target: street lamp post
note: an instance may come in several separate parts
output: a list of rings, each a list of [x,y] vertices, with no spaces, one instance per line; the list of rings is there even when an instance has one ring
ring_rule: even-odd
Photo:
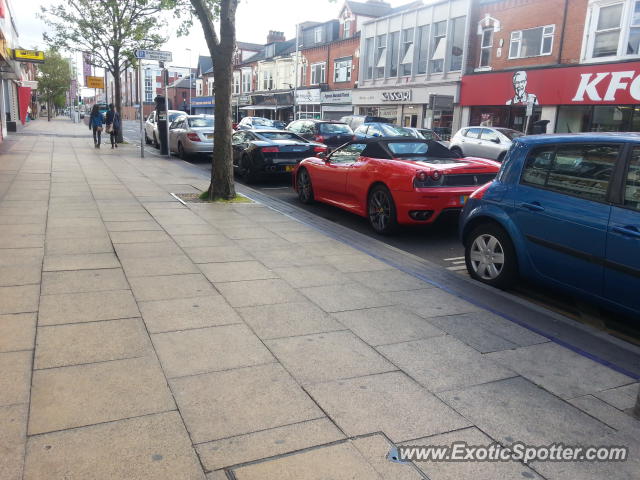
[[[192,82],[193,84],[192,77],[193,73],[192,70],[191,55],[191,51],[190,47],[185,50],[189,52],[189,115],[193,114],[192,113],[191,100],[192,102]]]

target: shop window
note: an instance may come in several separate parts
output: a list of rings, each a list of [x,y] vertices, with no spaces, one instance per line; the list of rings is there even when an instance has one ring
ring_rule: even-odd
[[[434,24],[433,29],[433,42],[431,58],[431,67],[430,69],[431,73],[441,73],[444,69],[444,62],[446,50],[446,35],[447,21],[442,21]]]
[[[460,17],[452,19],[451,23],[452,29],[452,34],[450,38],[450,60],[449,71],[460,71],[462,68],[462,63],[465,34],[465,17]]]
[[[640,52],[640,1],[635,1],[633,4],[633,10],[631,13],[631,19],[629,33],[629,39],[627,43],[627,48],[626,55],[638,55]]]
[[[376,37],[376,45],[375,68],[375,78],[383,78],[385,72],[386,62],[387,38],[385,34],[380,36]]]
[[[556,125],[556,132],[561,133],[573,133],[589,131],[589,127],[591,115],[592,107],[588,106],[561,106],[558,110],[558,115]]]
[[[491,62],[491,53],[493,45],[493,27],[483,29],[481,39],[481,45],[479,66],[480,68],[489,67]]]
[[[398,73],[399,51],[399,32],[393,32],[389,34],[389,77],[397,77]]]
[[[624,206],[640,211],[640,148],[635,147],[632,152],[631,160],[628,169],[625,182],[624,199]]]
[[[351,80],[352,58],[348,57],[335,60],[334,65],[334,82],[347,82]]]
[[[365,79],[369,80],[373,78],[373,72],[375,63],[374,56],[374,38],[373,37],[365,39],[364,61],[366,66],[365,69]]]
[[[311,85],[315,85],[326,82],[325,75],[325,63],[324,62],[311,65]]]
[[[630,55],[637,56],[640,52],[640,0],[628,0],[614,3],[602,0],[592,2],[589,13],[590,23],[585,27],[586,58],[624,57]]]
[[[429,39],[429,25],[419,27],[418,32],[418,46],[419,48],[418,55],[417,74],[424,74],[427,72],[427,68]]]
[[[401,67],[401,76],[410,76],[413,64],[414,50],[413,42],[414,32],[414,28],[412,28],[402,30],[402,34],[401,61],[400,63]]]
[[[548,25],[546,26],[512,32],[511,36],[509,52],[509,59],[522,58],[546,55],[551,55],[553,43],[553,38],[555,30],[555,25]]]

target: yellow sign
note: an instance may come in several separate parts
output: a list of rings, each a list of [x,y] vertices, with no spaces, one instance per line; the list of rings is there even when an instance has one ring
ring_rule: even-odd
[[[37,63],[44,63],[45,59],[44,51],[29,50],[19,49],[14,49],[14,59],[18,61],[24,62]]]
[[[87,76],[86,79],[86,86],[87,88],[91,88],[104,89],[104,77]]]

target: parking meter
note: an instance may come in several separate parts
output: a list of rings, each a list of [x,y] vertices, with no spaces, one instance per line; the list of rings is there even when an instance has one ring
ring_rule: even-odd
[[[168,117],[165,96],[157,95],[154,100],[156,107],[156,112],[158,136],[159,141],[160,145],[160,153],[167,156],[168,152],[167,123]]]

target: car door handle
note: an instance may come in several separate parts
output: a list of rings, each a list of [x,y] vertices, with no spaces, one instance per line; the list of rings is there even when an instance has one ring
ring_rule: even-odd
[[[541,212],[545,210],[543,206],[538,203],[539,202],[527,203],[520,203],[520,207],[523,208],[533,211]]]
[[[630,225],[626,225],[628,226],[614,226],[612,230],[613,230],[613,232],[619,233],[623,235],[629,236],[637,238],[640,238],[640,229],[637,227]]]

